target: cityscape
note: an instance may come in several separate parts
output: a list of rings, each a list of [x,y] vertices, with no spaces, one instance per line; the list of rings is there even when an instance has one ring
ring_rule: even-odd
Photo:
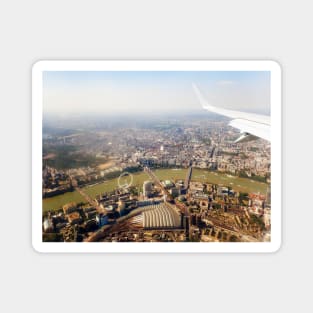
[[[153,114],[144,111],[131,114],[55,114],[44,114],[43,123],[42,202],[42,242],[226,242],[267,242],[271,240],[271,145],[269,141],[259,138],[243,142],[235,142],[241,132],[229,125],[229,119],[219,115],[203,111],[197,107],[193,110],[154,110]]]

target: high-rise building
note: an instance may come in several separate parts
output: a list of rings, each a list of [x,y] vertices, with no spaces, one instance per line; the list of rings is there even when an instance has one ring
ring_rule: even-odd
[[[145,198],[149,198],[151,196],[153,188],[153,185],[151,181],[145,181],[143,184],[143,195]]]

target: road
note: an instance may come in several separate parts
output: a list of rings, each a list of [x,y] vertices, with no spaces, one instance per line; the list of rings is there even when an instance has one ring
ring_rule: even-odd
[[[163,193],[163,194],[167,196],[167,200],[172,199],[172,197],[168,190],[164,187],[156,175],[152,172],[150,168],[146,167],[145,166],[144,170],[149,176],[154,183],[160,187]]]
[[[102,209],[94,199],[93,199],[86,193],[80,188],[77,186],[73,188],[92,206],[96,208],[96,209],[99,213],[103,211]],[[72,178],[70,175],[70,179],[72,183]]]
[[[184,185],[185,189],[187,190],[189,188],[190,180],[191,182],[192,172],[192,167],[191,165],[188,169],[185,180]]]

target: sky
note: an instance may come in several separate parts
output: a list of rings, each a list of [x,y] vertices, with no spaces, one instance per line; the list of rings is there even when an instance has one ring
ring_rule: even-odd
[[[75,113],[118,114],[148,114],[174,112],[187,112],[200,111],[202,108],[192,89],[192,83],[196,83],[207,100],[209,104],[231,109],[264,114],[270,114],[270,72],[262,71],[220,71],[216,72],[212,71],[179,71],[175,72],[159,71],[132,71],[126,72],[92,71],[44,71],[43,76],[43,107],[44,113],[52,113],[71,114]]]

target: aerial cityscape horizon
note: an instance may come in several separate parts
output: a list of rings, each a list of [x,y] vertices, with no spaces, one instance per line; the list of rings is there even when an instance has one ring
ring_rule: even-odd
[[[230,113],[240,111],[270,115],[270,73],[265,71],[215,72],[60,72],[45,71],[43,77],[42,178],[42,242],[207,242],[271,242],[271,142],[263,139],[263,129],[250,132],[237,130],[251,125],[252,121],[238,118],[231,122],[229,117],[209,111],[216,108],[228,109]],[[194,92],[191,85],[196,81],[209,105],[201,105],[202,95]]]

